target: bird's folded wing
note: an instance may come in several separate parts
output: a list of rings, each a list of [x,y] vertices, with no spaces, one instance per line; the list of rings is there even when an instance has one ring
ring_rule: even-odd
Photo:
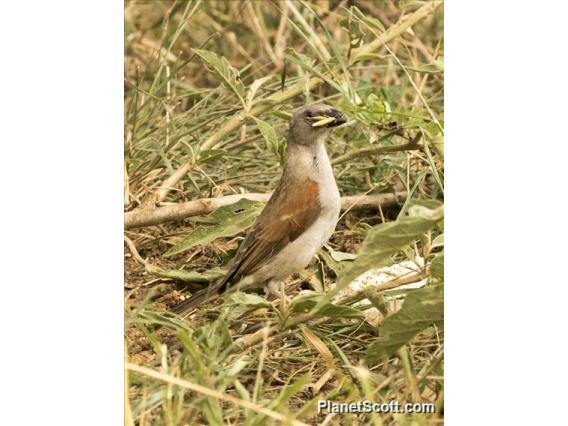
[[[282,183],[275,191],[251,230],[239,248],[229,271],[223,280],[222,285],[226,288],[258,270],[283,249],[288,244],[296,239],[312,225],[320,214],[321,208],[319,200],[319,186],[316,181],[309,180],[300,183],[292,182]]]

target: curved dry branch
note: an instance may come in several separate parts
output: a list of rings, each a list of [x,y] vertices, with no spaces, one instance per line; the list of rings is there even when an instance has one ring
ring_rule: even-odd
[[[255,201],[267,202],[271,194],[255,193],[248,193],[244,194],[238,194],[215,198],[200,199],[187,202],[152,208],[144,208],[125,213],[124,218],[124,228],[128,229],[159,224],[164,222],[181,220],[188,217],[207,214],[222,206],[233,204],[242,199],[247,199]],[[398,192],[394,194],[361,195],[349,196],[345,196],[341,198],[341,210],[369,208],[380,206],[383,208],[398,204],[404,201],[406,197],[406,192]]]

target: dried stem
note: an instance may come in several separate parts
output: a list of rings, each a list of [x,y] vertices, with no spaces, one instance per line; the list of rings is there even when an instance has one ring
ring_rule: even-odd
[[[180,167],[162,183],[158,190],[156,194],[155,203],[157,204],[165,200],[168,194],[183,177],[191,170],[193,163],[192,161],[188,161]]]
[[[142,265],[147,266],[147,262],[141,257],[136,248],[135,245],[132,240],[125,235],[124,238],[126,244],[133,257],[136,261]]]
[[[271,194],[255,193],[248,193],[244,194],[238,194],[215,198],[200,199],[187,202],[152,208],[144,208],[125,213],[124,218],[124,228],[128,229],[159,224],[163,222],[181,220],[188,217],[208,214],[220,207],[232,204],[242,199],[246,199],[256,201],[267,202]],[[360,195],[350,196],[345,196],[341,198],[341,206],[342,210],[351,209],[375,208],[380,205],[383,208],[395,205],[405,200],[406,196],[406,192],[398,192],[394,194]]]

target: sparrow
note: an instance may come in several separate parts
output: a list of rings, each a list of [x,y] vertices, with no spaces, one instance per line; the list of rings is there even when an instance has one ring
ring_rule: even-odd
[[[286,137],[287,143],[283,173],[272,195],[241,244],[225,276],[205,289],[199,291],[172,308],[175,313],[186,315],[202,303],[229,291],[248,289],[268,285],[273,287],[289,276],[305,268],[317,252],[333,233],[339,218],[340,208],[340,196],[329,159],[324,145],[331,129],[346,122],[346,117],[342,112],[326,104],[320,103],[299,109],[292,117]]]

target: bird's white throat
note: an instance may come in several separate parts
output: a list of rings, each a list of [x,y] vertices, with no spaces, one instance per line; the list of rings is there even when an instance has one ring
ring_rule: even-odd
[[[290,144],[287,148],[285,169],[284,174],[291,178],[300,180],[311,179],[318,182],[332,178],[331,179],[335,183],[331,166],[328,155],[325,149],[323,141],[308,146],[304,145]]]
[[[340,202],[340,194],[333,174],[333,170],[323,142],[308,146],[292,144],[288,146],[287,156],[283,179],[287,179],[296,180],[302,182],[309,180],[319,183],[319,200],[325,217],[329,211],[330,216],[335,217],[339,214]]]

